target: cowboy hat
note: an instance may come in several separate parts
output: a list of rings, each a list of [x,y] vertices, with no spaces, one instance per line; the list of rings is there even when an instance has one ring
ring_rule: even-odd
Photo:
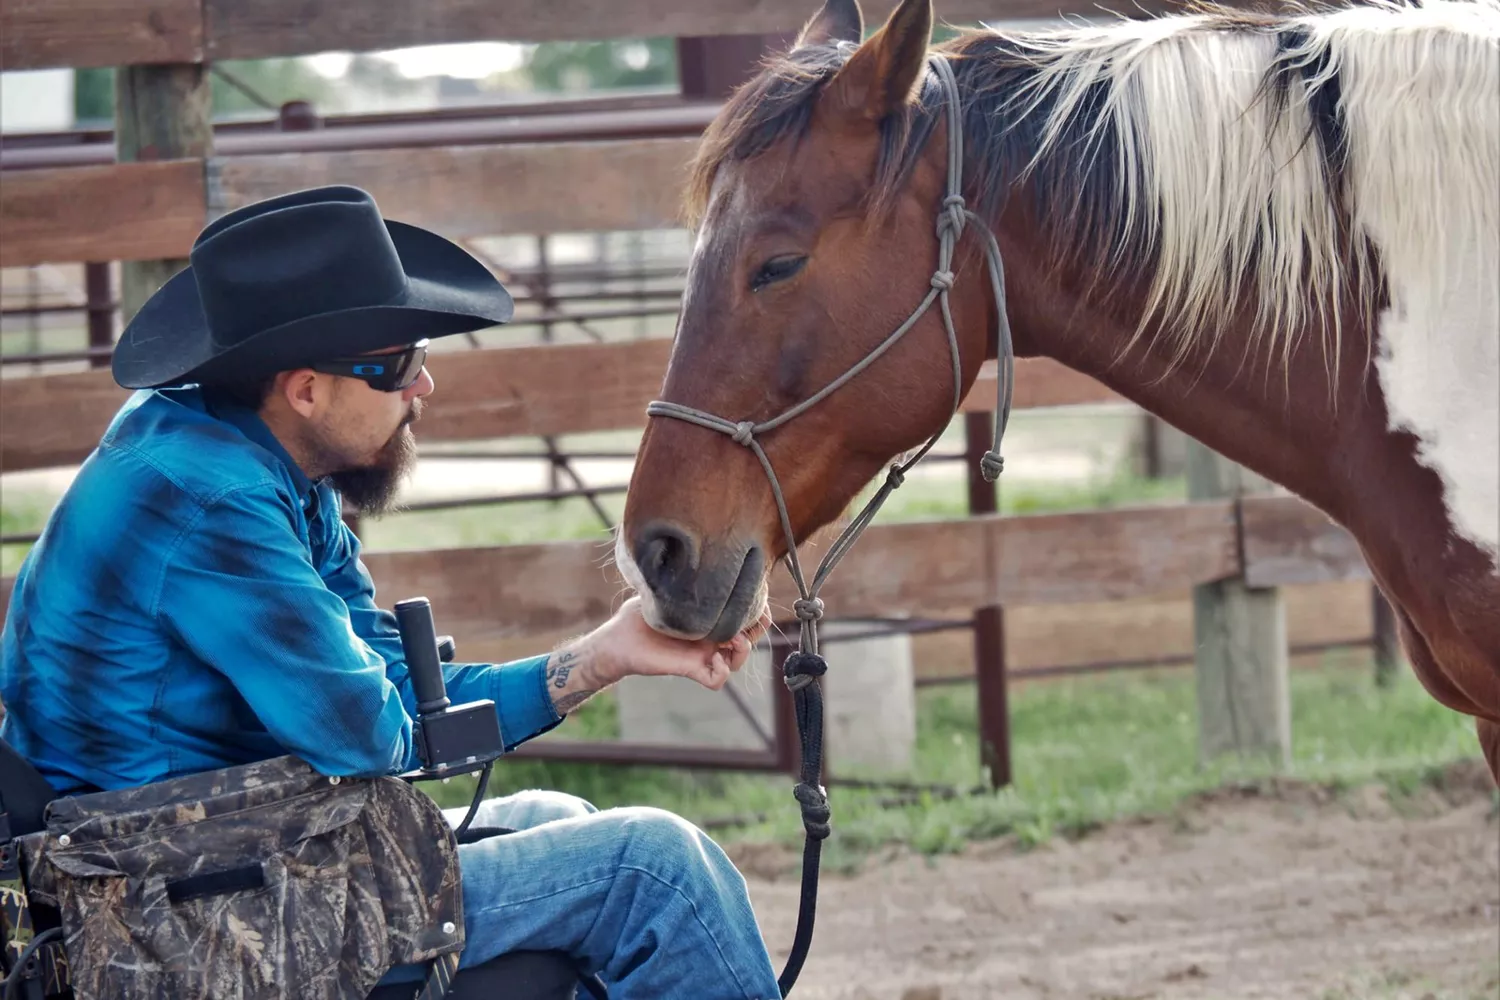
[[[485,266],[452,241],[415,226],[382,219],[371,195],[359,188],[339,185],[309,189],[244,206],[208,224],[194,242],[188,267],[167,281],[142,307],[124,330],[113,354],[112,373],[122,387],[134,389],[191,383],[242,382],[327,359],[365,353],[506,323],[513,317],[513,298]]]

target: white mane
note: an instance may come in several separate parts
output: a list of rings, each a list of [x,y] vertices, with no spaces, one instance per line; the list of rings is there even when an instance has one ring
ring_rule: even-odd
[[[1278,54],[1278,35],[1264,25],[1236,24],[1217,12],[1135,20],[1015,38],[1017,46],[1031,51],[1039,73],[1012,100],[1030,107],[1052,102],[1038,160],[1060,139],[1099,83],[1108,89],[1098,127],[1111,126],[1118,140],[1119,194],[1133,239],[1159,253],[1150,309],[1182,338],[1216,325],[1246,286],[1258,292],[1260,330],[1278,338],[1313,322],[1328,330],[1337,346],[1339,289],[1372,292],[1374,275],[1363,273],[1367,255],[1340,244],[1339,219],[1352,219],[1358,249],[1376,248],[1391,271],[1391,253],[1418,260],[1425,276],[1439,276],[1445,233],[1463,227],[1493,251],[1500,223],[1500,0],[1434,0],[1420,7],[1390,2],[1289,18],[1279,28],[1302,28],[1302,41]],[[1338,205],[1326,177],[1307,100],[1313,87],[1337,75],[1349,148],[1348,204]],[[1293,75],[1285,109],[1261,99],[1267,74],[1277,64],[1319,68],[1309,81]],[[1327,315],[1307,315],[1309,301]]]
[[[1392,428],[1417,435],[1420,459],[1441,474],[1454,527],[1493,555],[1500,552],[1500,102],[1500,0],[1380,1],[1370,5],[1302,15],[1272,23],[1218,12],[1139,20],[1010,38],[1038,70],[1013,101],[1046,116],[1042,147],[1075,140],[1079,111],[1106,94],[1095,128],[1111,127],[1117,140],[1119,200],[1130,245],[1154,251],[1157,261],[1142,330],[1153,317],[1181,352],[1205,331],[1219,331],[1249,290],[1258,306],[1256,337],[1285,353],[1301,330],[1318,332],[1335,360],[1349,317],[1341,315],[1340,302],[1359,303],[1362,320],[1378,321],[1377,362]],[[1319,89],[1333,82],[1347,151],[1341,166],[1328,170],[1315,132]],[[1285,105],[1264,99],[1268,71],[1291,67]],[[1382,284],[1389,307],[1374,316]]]

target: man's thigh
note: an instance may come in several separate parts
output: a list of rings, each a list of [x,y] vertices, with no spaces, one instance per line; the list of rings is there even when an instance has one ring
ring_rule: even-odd
[[[518,950],[562,950],[576,953],[598,921],[600,908],[618,873],[627,833],[621,826],[621,813],[603,814],[580,799],[555,793],[525,793],[484,802],[472,825],[502,827],[516,831],[458,846],[468,944],[463,955],[463,967],[485,961],[497,954]],[[451,823],[461,822],[464,810],[458,810],[457,820],[447,811]]]
[[[608,842],[619,838],[601,829],[556,831],[541,828],[598,814],[597,808],[579,797],[545,790],[528,790],[482,801],[470,828],[496,827],[517,831],[471,844],[459,844],[467,945],[460,961],[463,969],[513,950],[562,950],[565,938],[548,931],[548,925],[575,915],[579,899],[556,893],[567,882],[545,873],[555,860],[550,853],[565,848],[573,854],[601,852],[618,858],[618,843],[611,849]],[[388,972],[382,983],[418,981],[423,973],[417,966],[402,966]],[[450,826],[456,828],[468,813],[468,805],[442,810]],[[495,932],[495,915],[505,912],[501,934]]]
[[[473,828],[494,827],[516,830],[528,829],[549,822],[589,815],[598,811],[592,804],[578,797],[559,792],[540,790],[526,790],[514,794],[487,799],[482,802],[471,824]],[[467,814],[469,807],[465,806],[442,810],[450,826],[456,828]]]

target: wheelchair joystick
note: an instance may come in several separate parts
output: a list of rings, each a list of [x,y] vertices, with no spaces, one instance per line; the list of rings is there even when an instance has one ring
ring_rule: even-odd
[[[504,745],[494,701],[483,699],[452,706],[448,695],[441,665],[454,657],[456,646],[451,636],[437,637],[430,602],[423,596],[400,601],[393,607],[417,705],[417,749],[423,765],[419,776],[426,778],[442,777],[476,770],[502,755]]]

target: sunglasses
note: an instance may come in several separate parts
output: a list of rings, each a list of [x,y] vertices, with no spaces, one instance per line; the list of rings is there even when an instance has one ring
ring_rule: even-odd
[[[324,360],[310,365],[313,370],[324,373],[361,379],[378,391],[401,391],[415,383],[420,376],[426,359],[429,341],[422,339],[400,353],[369,355]]]

